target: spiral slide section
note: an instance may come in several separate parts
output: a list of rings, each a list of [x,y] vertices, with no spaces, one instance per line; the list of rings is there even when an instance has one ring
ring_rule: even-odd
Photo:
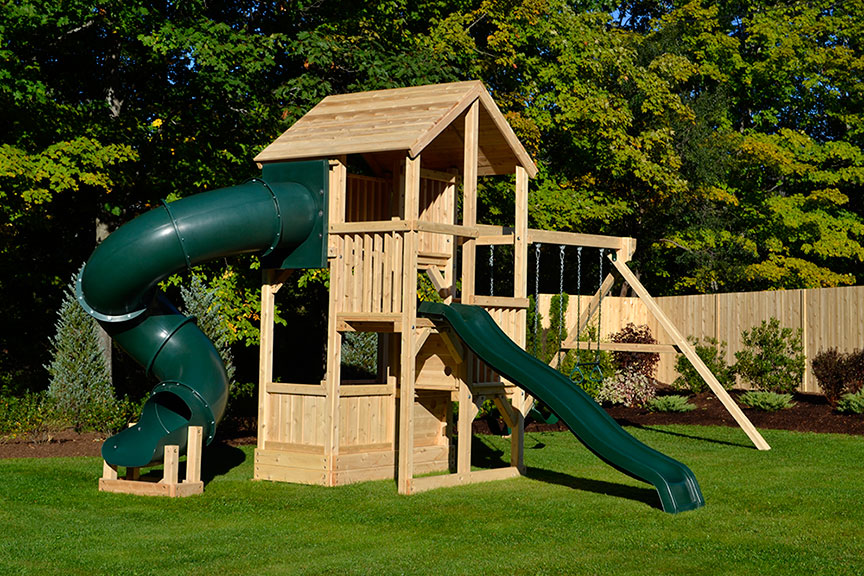
[[[83,308],[101,324],[117,344],[160,381],[144,405],[139,422],[105,441],[101,454],[109,464],[131,467],[147,466],[162,459],[164,445],[178,445],[185,450],[188,425],[202,426],[207,443],[211,443],[228,401],[228,382],[225,368],[214,346],[195,324],[194,318],[183,316],[158,290],[157,283],[172,274],[216,258],[244,253],[259,253],[268,267],[289,268],[322,267],[326,261],[326,207],[327,163],[322,161],[289,163],[265,166],[263,176],[235,186],[194,195],[147,212],[116,230],[97,247],[78,276],[77,297]]]
[[[422,301],[418,311],[420,315],[448,322],[472,352],[499,373],[542,401],[565,422],[576,437],[592,452],[608,464],[625,473],[656,486],[664,512],[674,513],[695,509],[704,505],[704,500],[694,475],[687,466],[643,444],[621,428],[593,399],[566,377],[525,352],[504,333],[486,311],[479,307],[457,304],[447,305]]]

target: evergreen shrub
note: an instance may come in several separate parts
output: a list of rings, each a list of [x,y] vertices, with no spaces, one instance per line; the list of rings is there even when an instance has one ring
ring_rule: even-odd
[[[679,395],[668,395],[664,396],[658,396],[654,398],[647,403],[647,409],[652,412],[668,412],[681,413],[691,411],[697,407],[694,404],[690,403],[687,397]]]
[[[349,378],[358,378],[362,379],[373,378],[377,377],[378,353],[378,334],[373,332],[347,332],[343,334],[341,353],[341,361],[342,367],[345,371],[344,375]]]
[[[74,277],[73,282],[67,286],[62,304],[58,312],[55,335],[50,340],[52,348],[52,360],[46,367],[50,378],[46,399],[56,416],[70,425],[77,431],[90,430],[109,432],[124,424],[125,407],[114,396],[109,367],[101,346],[98,324],[79,306],[74,293]]]
[[[788,393],[778,393],[767,391],[747,391],[739,397],[739,402],[744,406],[766,412],[772,412],[794,407],[796,405],[792,400],[792,395]]]
[[[230,344],[232,339],[231,332],[223,312],[224,304],[220,299],[216,289],[208,287],[201,275],[193,274],[190,279],[188,285],[181,285],[180,289],[184,313],[189,316],[194,316],[198,327],[211,341],[217,350],[225,366],[229,383],[233,387],[236,369]]]
[[[857,392],[843,394],[839,400],[836,408],[838,412],[845,414],[864,414],[864,389]]]

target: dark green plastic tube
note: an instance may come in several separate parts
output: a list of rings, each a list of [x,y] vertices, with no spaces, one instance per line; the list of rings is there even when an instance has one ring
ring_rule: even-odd
[[[695,509],[704,505],[704,499],[695,476],[687,466],[645,445],[625,431],[589,396],[568,378],[524,351],[506,335],[484,309],[469,305],[422,302],[417,314],[449,323],[470,350],[497,372],[542,401],[565,422],[576,437],[590,450],[608,464],[625,473],[655,486],[664,511],[674,513]]]
[[[124,350],[160,381],[147,401],[137,424],[108,439],[102,447],[103,458],[112,465],[138,467],[161,461],[164,445],[185,446],[188,425],[202,426],[207,443],[211,442],[227,404],[228,382],[225,369],[215,347],[190,318],[179,313],[157,290],[158,283],[173,273],[216,258],[244,253],[288,255],[301,244],[310,253],[320,253],[325,239],[319,231],[326,228],[325,197],[327,162],[295,163],[303,184],[289,180],[293,167],[280,166],[280,181],[268,182],[259,178],[241,185],[190,196],[145,213],[112,233],[93,253],[79,275],[77,286],[79,304],[95,318]]]

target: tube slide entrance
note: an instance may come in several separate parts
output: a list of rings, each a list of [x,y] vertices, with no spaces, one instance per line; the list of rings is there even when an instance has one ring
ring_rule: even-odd
[[[76,288],[78,301],[85,310],[98,321],[118,345],[160,381],[147,401],[137,424],[108,439],[102,447],[102,457],[113,466],[141,467],[161,460],[164,445],[179,445],[184,451],[188,425],[202,425],[207,444],[211,442],[227,405],[228,379],[217,350],[192,319],[183,315],[158,292],[158,283],[174,273],[217,258],[245,253],[259,253],[267,266],[283,268],[326,267],[326,240],[328,166],[326,161],[279,163],[265,166],[262,176],[240,185],[190,196],[143,214],[115,231],[98,246],[80,272]]]

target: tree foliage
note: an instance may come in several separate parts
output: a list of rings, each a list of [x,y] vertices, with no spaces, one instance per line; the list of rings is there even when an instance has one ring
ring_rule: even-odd
[[[235,183],[258,172],[250,158],[328,94],[481,78],[540,168],[530,192],[530,225],[540,228],[634,236],[640,242],[634,265],[655,294],[833,286],[859,283],[864,250],[864,50],[864,1],[688,1],[436,0],[375,2],[203,0],[159,4],[110,0],[51,3],[23,0],[5,3],[0,13],[0,304],[5,323],[0,342],[0,371],[5,386],[44,388],[34,369],[47,361],[46,337],[66,279],[93,248],[97,225],[109,229],[168,199]],[[257,274],[253,260],[232,261],[222,289],[236,298],[226,305],[244,342],[256,342]],[[480,185],[481,216],[491,223],[510,223],[512,186],[489,180]],[[221,278],[221,262],[206,272],[211,282]]]

